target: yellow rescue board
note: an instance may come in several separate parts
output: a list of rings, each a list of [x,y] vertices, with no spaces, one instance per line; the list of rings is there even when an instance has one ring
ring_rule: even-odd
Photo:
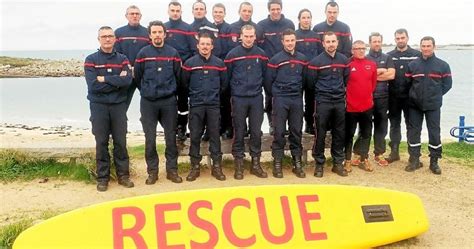
[[[365,248],[383,245],[416,236],[426,231],[429,225],[421,200],[414,194],[382,189],[351,186],[325,185],[277,185],[273,186],[254,186],[174,192],[129,198],[95,205],[75,210],[50,219],[34,226],[21,233],[14,244],[13,249],[42,248],[46,249],[65,248],[112,248],[116,249],[127,248],[170,248],[174,249],[195,248]]]

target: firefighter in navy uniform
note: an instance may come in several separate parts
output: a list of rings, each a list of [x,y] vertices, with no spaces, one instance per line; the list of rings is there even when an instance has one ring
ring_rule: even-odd
[[[186,179],[188,181],[194,181],[200,174],[200,162],[202,158],[200,151],[201,138],[203,134],[204,126],[209,134],[209,150],[212,161],[212,167],[211,174],[217,179],[222,181],[226,179],[221,167],[222,161],[222,156],[219,131],[220,117],[220,94],[227,89],[227,71],[224,62],[212,54],[213,44],[213,37],[207,32],[200,32],[197,47],[199,53],[186,61],[182,67],[182,80],[183,86],[189,88],[190,104],[189,124],[191,145],[190,143],[189,153],[191,164],[191,169]]]
[[[296,48],[297,51],[302,53],[310,60],[314,58],[318,55],[323,51],[320,38],[318,34],[311,30],[311,26],[312,16],[311,12],[307,9],[301,9],[298,15],[299,24],[299,28],[296,32],[297,39]],[[310,91],[309,89],[305,89],[304,95],[305,109],[304,107],[305,130],[306,133],[314,135],[315,134],[314,123],[314,92]]]
[[[180,3],[176,1],[171,1],[168,5],[168,9],[169,21],[165,23],[166,31],[167,32],[165,42],[167,45],[171,46],[177,50],[180,56],[182,62],[184,62],[193,55],[195,44],[195,34],[190,25],[182,20],[182,7]],[[178,140],[185,141],[188,121],[188,90],[178,86],[177,92],[178,104],[178,117],[177,130],[176,132]]]
[[[383,38],[380,33],[375,32],[370,34],[369,39],[369,43],[370,49],[366,59],[374,61],[377,65],[377,85],[373,96],[374,100],[373,115],[373,124],[374,130],[373,134],[374,142],[374,159],[379,166],[388,166],[388,162],[383,155],[386,150],[386,143],[385,139],[388,128],[388,118],[389,96],[389,81],[394,79],[395,75],[395,66],[391,56],[382,52],[382,44]]]
[[[231,94],[233,127],[235,131],[232,147],[232,153],[234,157],[234,163],[235,169],[234,178],[239,180],[243,179],[245,149],[244,139],[246,131],[246,119],[249,119],[250,140],[249,145],[249,149],[252,160],[252,165],[249,172],[261,178],[267,178],[267,173],[263,171],[260,164],[261,150],[261,127],[263,120],[263,96],[262,94],[263,80],[267,66],[268,58],[263,50],[257,47],[255,43],[256,35],[256,30],[254,26],[245,24],[242,28],[241,35],[242,44],[236,47],[229,52],[225,61],[229,75],[229,85]]]
[[[258,44],[262,42],[263,33],[259,25],[258,25],[252,21],[253,9],[253,5],[249,2],[242,2],[239,7],[239,16],[240,16],[239,20],[235,22],[230,25],[231,29],[231,42],[230,44],[231,48],[235,47],[241,44],[241,38],[240,36],[241,32],[241,28],[245,25],[251,25],[255,27],[256,31],[256,38],[255,43]]]
[[[150,40],[148,34],[147,29],[140,24],[141,16],[142,16],[139,7],[132,5],[127,8],[125,17],[127,18],[128,24],[124,26],[119,28],[115,31],[115,35],[117,39],[115,46],[116,51],[125,55],[126,55],[129,60],[132,67],[133,68],[137,53],[141,50],[140,49],[150,44]],[[127,97],[127,110],[131,102],[138,83],[134,78],[128,90]]]
[[[281,12],[282,10],[282,0],[269,0],[267,4],[268,11],[269,13],[268,17],[260,21],[257,25],[263,30],[263,36],[262,40],[259,45],[266,53],[269,58],[271,58],[275,55],[283,50],[283,46],[281,42],[281,35],[284,30],[289,29],[295,30],[295,26],[293,22],[285,17]],[[272,98],[269,96],[265,96],[265,110],[269,123],[270,127],[269,131],[271,135],[275,125],[272,124]]]
[[[165,44],[166,28],[161,21],[151,21],[148,28],[152,44],[144,48],[138,53],[135,65],[135,77],[139,81],[138,88],[140,89],[141,99],[140,103],[141,121],[145,135],[145,158],[147,165],[147,169],[148,177],[145,183],[148,185],[154,184],[158,179],[159,165],[159,158],[156,149],[156,128],[159,121],[163,128],[165,136],[166,178],[171,181],[177,183],[182,183],[182,178],[178,175],[177,168],[177,162],[178,154],[176,142],[177,110],[177,104],[176,93],[179,82],[181,64],[181,60],[177,51],[173,48]]]
[[[350,28],[347,24],[338,20],[339,8],[338,3],[331,1],[327,3],[325,8],[326,20],[314,26],[313,31],[319,35],[322,41],[323,35],[327,32],[332,31],[337,35],[338,39],[338,43],[337,52],[344,54],[345,56],[349,58],[353,55],[351,53],[352,41],[352,37],[351,33]]]
[[[345,130],[346,96],[346,87],[349,74],[348,66],[349,62],[348,58],[343,54],[336,51],[338,44],[338,38],[334,32],[327,32],[323,37],[322,43],[325,51],[311,61],[308,66],[307,80],[308,88],[313,88],[315,93],[315,114],[316,134],[312,152],[315,159],[315,171],[314,176],[319,177],[323,177],[323,169],[326,159],[324,154],[325,148],[325,139],[327,130],[331,128],[332,139],[331,152],[333,163],[332,172],[336,173],[341,176],[348,176],[347,172],[343,165],[344,160]]]
[[[402,110],[406,126],[408,129],[408,97],[409,87],[405,75],[408,68],[408,64],[412,61],[419,58],[422,54],[417,50],[411,48],[408,44],[409,37],[406,29],[399,29],[394,32],[396,48],[388,53],[388,55],[392,56],[396,71],[394,80],[389,83],[389,110],[388,114],[390,122],[390,127],[389,134],[390,140],[389,145],[391,150],[389,156],[385,159],[390,163],[400,160],[399,147],[401,140],[401,126]]]
[[[428,130],[429,142],[430,170],[435,174],[441,174],[441,169],[438,163],[438,159],[442,157],[442,146],[440,136],[440,117],[443,95],[447,93],[452,87],[452,80],[450,66],[444,61],[435,56],[434,52],[435,48],[435,41],[433,37],[428,36],[421,38],[420,46],[422,57],[415,60],[410,63],[406,74],[410,88],[409,93],[409,112],[408,141],[409,163],[405,170],[411,173],[422,166],[419,159],[421,155],[421,143],[420,138],[422,127],[423,117],[425,117]]]
[[[302,163],[302,136],[303,114],[303,89],[306,72],[307,60],[305,56],[295,50],[296,44],[296,36],[295,31],[291,29],[286,29],[281,36],[281,40],[284,50],[278,53],[273,57],[269,61],[265,78],[264,85],[267,95],[272,97],[273,107],[272,112],[272,116],[274,128],[274,137],[272,145],[272,155],[274,159],[272,173],[275,178],[283,178],[282,165],[282,160],[284,155],[286,123],[288,122],[289,128],[289,146],[292,157],[292,171],[297,177],[302,178],[306,177]]]
[[[113,158],[115,165],[119,184],[129,188],[135,185],[129,180],[129,158],[126,145],[127,121],[126,113],[127,109],[127,90],[132,80],[132,76],[131,67],[128,60],[125,55],[119,53],[114,50],[115,37],[114,32],[109,26],[102,26],[98,32],[98,38],[100,45],[100,49],[86,58],[84,65],[85,76],[88,89],[88,93],[87,97],[90,103],[92,131],[96,141],[97,190],[102,192],[107,190],[110,177],[109,135],[112,135],[113,143]]]
[[[216,54],[214,55],[223,60],[232,47],[232,41],[231,26],[224,19],[226,15],[226,8],[222,3],[218,3],[213,6],[212,10],[212,14],[215,24],[219,31],[218,33],[218,37],[215,42],[220,43],[221,49],[220,54]],[[233,135],[232,121],[231,112],[230,93],[230,89],[226,89],[228,90],[221,95],[221,118],[220,133],[224,140],[232,139]]]

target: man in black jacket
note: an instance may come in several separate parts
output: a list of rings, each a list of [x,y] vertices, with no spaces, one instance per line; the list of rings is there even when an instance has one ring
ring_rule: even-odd
[[[152,45],[146,46],[138,53],[135,65],[135,76],[137,80],[141,95],[140,109],[142,126],[145,134],[145,157],[147,165],[148,177],[145,184],[152,185],[158,180],[159,160],[156,148],[156,130],[158,121],[164,129],[166,149],[165,151],[166,163],[167,179],[179,184],[183,179],[177,174],[177,160],[178,154],[176,142],[177,110],[177,105],[176,92],[180,75],[181,60],[177,50],[165,44],[166,28],[164,24],[160,21],[151,21],[148,27],[149,34],[152,41]]]
[[[182,78],[183,86],[189,88],[190,104],[189,124],[191,145],[190,143],[189,153],[191,164],[191,168],[190,172],[186,178],[187,181],[194,181],[200,174],[200,162],[202,159],[200,152],[200,145],[204,126],[209,134],[209,150],[213,161],[211,174],[217,179],[222,181],[226,179],[221,169],[222,159],[221,147],[219,134],[220,114],[220,94],[227,89],[227,71],[224,62],[220,59],[212,54],[213,44],[213,39],[209,33],[204,31],[199,33],[197,48],[199,53],[186,61],[182,67]]]
[[[127,90],[132,80],[132,76],[131,67],[126,56],[115,51],[114,47],[115,39],[114,31],[109,26],[102,26],[98,32],[98,40],[100,44],[100,49],[86,58],[84,65],[85,76],[88,89],[87,97],[90,103],[92,131],[96,141],[96,154],[97,190],[102,192],[107,190],[110,177],[110,159],[108,147],[109,143],[109,136],[112,135],[113,142],[114,146],[113,151],[113,158],[115,165],[119,184],[131,189],[134,185],[129,178],[129,158],[126,146],[127,120],[126,114],[127,108]]]
[[[429,135],[430,169],[434,174],[441,174],[441,169],[438,164],[438,160],[442,155],[442,146],[440,136],[440,117],[443,95],[447,93],[452,87],[452,81],[451,72],[449,64],[435,56],[434,52],[435,48],[435,41],[433,37],[428,36],[421,38],[420,45],[422,57],[415,60],[410,63],[406,74],[410,86],[409,95],[409,116],[408,141],[409,163],[405,170],[411,172],[423,166],[419,160],[421,147],[420,137],[422,128],[423,117],[425,117]]]
[[[396,70],[394,79],[389,84],[389,110],[388,114],[390,122],[390,129],[389,134],[390,140],[389,145],[391,150],[389,156],[385,159],[390,163],[400,160],[399,149],[399,145],[401,141],[401,128],[402,110],[406,127],[408,129],[408,96],[409,88],[405,74],[408,68],[408,64],[421,56],[420,52],[410,47],[408,44],[409,37],[406,29],[401,28],[395,31],[394,36],[395,36],[396,48],[388,53],[392,57]]]

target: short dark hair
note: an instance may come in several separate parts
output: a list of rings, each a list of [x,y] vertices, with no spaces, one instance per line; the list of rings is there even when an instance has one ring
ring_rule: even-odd
[[[339,5],[334,1],[330,1],[326,4],[325,9],[326,12],[328,6],[334,7],[338,7],[339,9]]]
[[[226,8],[224,4],[222,3],[218,3],[214,4],[214,5],[212,9],[217,8],[215,7],[219,8],[223,8],[224,10],[224,14],[226,12]]]
[[[205,11],[207,8],[207,7],[204,1],[200,0],[197,0],[197,1],[193,3],[192,8],[193,10],[194,8],[194,6],[199,3],[202,3],[204,6]]]
[[[180,5],[182,4],[177,1],[171,1],[168,5],[169,8],[171,5],[176,6],[183,7]]]
[[[382,33],[381,35],[379,32],[372,32],[369,36],[369,42],[371,42],[372,37],[381,37],[382,41],[383,39]]]
[[[421,46],[422,41],[432,41],[434,47],[435,45],[435,39],[433,37],[429,36],[423,36],[425,37],[421,38],[420,43]]]
[[[335,32],[331,31],[327,31],[329,32],[325,32],[323,35],[322,39],[324,42],[324,40],[326,36],[330,36],[335,35],[338,41],[339,39]]]
[[[298,14],[298,21],[301,17],[301,16],[304,12],[308,12],[312,18],[312,14],[310,10],[306,8],[303,9],[301,9]]]
[[[394,35],[399,34],[406,34],[407,37],[409,37],[408,32],[405,28],[401,28],[397,29],[394,33]]]
[[[198,34],[198,39],[197,37],[198,42],[201,38],[210,38],[213,45],[214,41],[214,37],[207,31],[200,31]]]
[[[271,4],[276,4],[280,5],[281,9],[283,7],[282,4],[282,0],[269,0],[267,4],[267,9],[270,9]]]
[[[147,30],[148,28],[148,33],[151,34],[151,27],[154,26],[161,26],[163,29],[164,33],[166,33],[166,28],[163,22],[162,21],[154,20],[156,21],[151,21],[149,24]]]
[[[253,5],[249,2],[246,1],[242,2],[239,6],[239,12],[238,10],[239,14],[241,10],[243,5],[251,6],[253,9]]]
[[[284,38],[284,36],[291,35],[295,35],[296,37],[296,33],[293,29],[287,28],[289,29],[285,29],[282,33],[281,36],[281,40],[285,39]]]

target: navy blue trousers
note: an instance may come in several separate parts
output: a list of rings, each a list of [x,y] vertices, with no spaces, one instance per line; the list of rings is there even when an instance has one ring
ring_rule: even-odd
[[[108,182],[110,178],[110,157],[108,148],[110,135],[112,135],[113,143],[113,158],[116,169],[116,173],[119,178],[125,177],[129,177],[129,158],[126,146],[127,120],[126,112],[127,110],[127,103],[125,102],[117,104],[108,104],[96,103],[90,102],[90,109],[91,115],[90,119],[92,126],[92,132],[95,137],[96,143],[96,150],[97,182]]]
[[[286,128],[286,123],[288,122],[289,139],[291,155],[295,157],[302,157],[302,143],[303,109],[303,100],[302,96],[278,97],[273,97],[272,106],[273,104],[272,115],[274,130],[274,139],[272,143],[272,156],[276,159],[282,159],[284,155],[284,149],[286,142],[285,134]]]
[[[234,96],[231,98],[232,108],[232,116],[234,131],[234,137],[232,147],[232,153],[235,158],[243,158],[245,155],[244,138],[246,134],[246,119],[249,118],[249,128],[250,134],[249,151],[251,157],[261,157],[261,138],[262,134],[261,127],[264,118],[263,103],[263,95],[259,95],[254,97],[240,97]]]
[[[209,135],[209,150],[211,157],[213,161],[220,160],[222,157],[219,128],[220,124],[220,106],[216,105],[217,106],[198,106],[190,108],[189,116],[190,142],[189,156],[190,156],[192,160],[201,161],[202,157],[200,153],[200,147],[202,134],[205,126]]]
[[[147,170],[148,174],[155,175],[159,173],[159,159],[156,147],[156,133],[158,121],[164,130],[166,150],[165,148],[166,168],[167,171],[173,170],[177,170],[177,162],[178,154],[176,142],[177,110],[177,103],[175,95],[168,98],[156,100],[149,100],[145,98],[141,98],[140,106],[141,118],[140,118],[145,136],[145,158],[147,165]]]

